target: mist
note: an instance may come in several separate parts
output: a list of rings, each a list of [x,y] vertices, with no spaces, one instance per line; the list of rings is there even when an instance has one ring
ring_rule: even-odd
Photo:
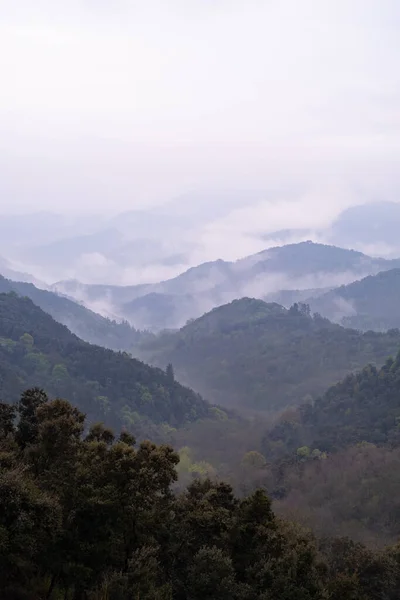
[[[2,172],[0,191],[3,212],[43,210],[85,213],[107,213],[165,205],[172,198],[188,192],[200,192],[205,198],[214,190],[260,190],[266,194],[245,217],[246,232],[259,224],[260,217],[275,220],[276,203],[292,203],[292,210],[283,209],[285,226],[298,215],[307,221],[301,202],[306,195],[310,223],[325,221],[349,203],[382,198],[398,199],[399,116],[397,111],[400,88],[396,76],[400,55],[398,32],[400,9],[396,0],[319,2],[315,0],[276,2],[221,0],[212,3],[199,1],[119,0],[115,3],[72,1],[63,6],[44,0],[34,3],[21,0],[0,5],[0,68],[2,79],[0,106],[0,164]],[[235,216],[214,226],[236,231]],[[243,197],[242,208],[247,212],[254,201]],[[275,200],[272,217],[264,201]],[[215,230],[209,228],[201,234],[213,240]]]
[[[322,2],[314,0],[275,2],[220,0],[212,3],[199,1],[122,0],[112,3],[74,0],[61,8],[51,1],[0,3],[0,71],[2,78],[0,105],[0,252],[3,274],[63,291],[65,281],[122,286],[153,285],[173,279],[190,268],[221,259],[230,263],[272,247],[308,240],[358,249],[371,256],[400,257],[397,231],[400,224],[400,121],[399,116],[400,82],[398,78],[400,8],[396,0]],[[234,288],[219,289],[219,266],[198,279],[189,291],[181,289],[180,322],[240,294],[263,297],[280,289],[333,287],[363,274],[344,269],[340,275],[323,270],[296,279],[283,272],[259,276]],[[76,297],[107,316],[126,316],[112,297],[86,297],[85,286],[75,285]],[[376,205],[375,212],[361,212],[351,219],[346,210]],[[148,321],[147,309],[137,309],[140,321]],[[379,215],[383,218],[378,232],[373,229]],[[169,286],[145,288],[160,293]]]

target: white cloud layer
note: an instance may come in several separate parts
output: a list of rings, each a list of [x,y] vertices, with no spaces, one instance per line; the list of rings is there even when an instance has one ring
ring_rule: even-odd
[[[111,2],[88,0],[55,1],[51,0],[0,0],[0,170],[1,210],[48,208],[60,210],[117,210],[157,204],[187,190],[216,189],[290,189],[289,196],[277,198],[281,204],[239,209],[204,233],[210,239],[226,227],[233,232],[254,228],[261,217],[282,227],[319,225],[348,203],[380,198],[399,199],[400,121],[400,44],[399,39],[400,5],[397,0],[196,0],[118,0]]]

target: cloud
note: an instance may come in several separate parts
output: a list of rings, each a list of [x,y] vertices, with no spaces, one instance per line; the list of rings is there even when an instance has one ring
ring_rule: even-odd
[[[220,0],[213,2],[173,0],[119,0],[113,3],[73,0],[61,6],[49,0],[5,2],[0,5],[0,70],[3,82],[0,103],[0,166],[3,174],[0,189],[3,209],[42,207],[64,210],[113,210],[161,203],[185,190],[230,187],[277,189],[290,184],[295,198],[301,190],[311,191],[325,181],[336,181],[349,191],[355,186],[368,195],[374,189],[396,193],[399,189],[398,167],[400,119],[398,110],[400,84],[395,75],[400,56],[398,33],[400,7],[396,0],[367,3],[363,0],[324,2],[317,0],[260,1]],[[326,200],[323,206],[329,215],[331,210]],[[333,197],[328,203],[341,202]]]
[[[303,193],[294,192],[278,195],[272,200],[267,200],[232,210],[229,214],[206,225],[199,234],[199,241],[202,245],[195,258],[199,261],[204,260],[209,260],[213,257],[221,257],[228,260],[235,260],[247,255],[261,251],[267,246],[279,245],[304,241],[311,238],[317,242],[325,241],[323,230],[327,228],[343,209],[358,203],[360,196],[337,182],[326,183],[322,185],[315,185],[307,191]],[[262,236],[283,230],[292,230],[294,234],[282,241],[278,235],[270,237],[266,243]]]

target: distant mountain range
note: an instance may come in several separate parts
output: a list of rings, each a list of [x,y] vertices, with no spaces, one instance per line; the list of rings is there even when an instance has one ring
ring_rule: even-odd
[[[130,210],[120,214],[108,215],[91,214],[63,215],[44,211],[30,214],[14,215],[2,215],[0,221],[0,254],[10,261],[9,267],[17,271],[31,273],[39,280],[49,283],[62,279],[76,279],[91,283],[127,285],[171,279],[189,268],[217,255],[238,258],[235,248],[235,233],[229,234],[229,217],[245,205],[247,211],[273,200],[272,196],[259,191],[223,192],[187,194],[157,207],[140,210]],[[397,236],[400,226],[400,203],[388,202],[375,202],[352,207],[343,211],[334,222],[323,228],[281,229],[273,232],[269,223],[257,222],[256,231],[244,230],[240,235],[250,253],[268,246],[288,245],[309,239],[346,248],[354,248],[368,255],[391,257],[400,256],[400,243]],[[218,233],[219,227],[224,238],[215,251],[211,249],[208,234],[212,231],[213,240]]]
[[[271,244],[275,243],[286,244],[308,238],[322,240],[327,243],[346,248],[354,248],[368,254],[381,255],[388,257],[400,257],[400,241],[398,233],[400,226],[400,203],[381,201],[369,203],[353,206],[346,209],[327,227],[323,229],[287,229],[266,233],[260,237],[263,241]]]
[[[28,273],[21,272],[13,268],[13,264],[8,260],[0,256],[0,273],[4,276],[16,281],[24,282],[33,283],[43,288],[47,288],[47,285],[45,283],[38,280],[33,276]]]
[[[195,318],[217,306],[244,296],[273,299],[276,293],[286,289],[299,289],[303,298],[322,293],[328,289],[386,270],[400,267],[400,259],[373,258],[356,251],[315,243],[309,241],[269,249],[234,262],[219,260],[193,267],[176,277],[159,283],[129,286],[89,285],[74,281],[61,281],[51,287],[54,291],[65,294],[106,315],[112,315],[129,320],[136,328],[156,330],[182,327],[188,319]]]

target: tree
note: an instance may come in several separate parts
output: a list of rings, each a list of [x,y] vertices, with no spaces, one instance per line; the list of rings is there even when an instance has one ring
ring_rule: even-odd
[[[174,366],[170,363],[169,363],[166,368],[166,373],[169,383],[173,383],[175,381],[175,377],[173,367]]]
[[[16,439],[20,446],[24,448],[28,445],[33,443],[36,439],[38,434],[38,428],[37,411],[39,407],[48,402],[48,398],[45,392],[39,388],[33,388],[25,391],[22,395],[19,402],[18,407],[19,420],[17,428]]]
[[[0,403],[0,442],[9,435],[14,433],[15,428],[14,423],[16,414],[16,410],[15,406],[3,403]]]
[[[29,349],[33,348],[34,344],[34,340],[33,336],[28,333],[24,333],[20,338],[20,342],[28,349]]]
[[[186,587],[187,593],[187,597],[191,600],[235,600],[238,596],[238,586],[235,580],[235,571],[229,556],[225,554],[221,549],[215,546],[209,547],[204,545],[195,555],[189,569]]]

